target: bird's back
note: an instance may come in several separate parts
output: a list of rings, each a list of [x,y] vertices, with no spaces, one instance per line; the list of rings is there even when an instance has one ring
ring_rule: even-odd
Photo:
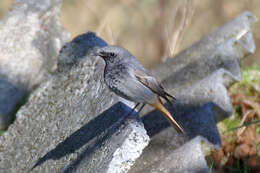
[[[129,60],[124,61],[124,62],[116,64],[107,64],[105,68],[104,75],[105,82],[108,87],[114,92],[120,96],[124,98],[135,102],[144,103],[148,100],[152,100],[154,99],[155,95],[152,91],[137,80],[136,81],[135,75],[132,73],[137,70],[137,69],[142,71],[146,70],[142,67],[142,65],[137,62]]]

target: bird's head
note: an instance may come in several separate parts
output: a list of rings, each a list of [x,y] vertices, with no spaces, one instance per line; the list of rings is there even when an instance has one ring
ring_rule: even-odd
[[[121,47],[117,46],[107,46],[105,47],[104,47],[96,49],[94,53],[96,57],[97,56],[100,57],[104,59],[106,63],[111,62],[120,62],[125,60],[133,56],[125,49]]]

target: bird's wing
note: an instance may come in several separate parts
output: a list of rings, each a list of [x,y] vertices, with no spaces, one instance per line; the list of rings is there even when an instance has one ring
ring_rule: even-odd
[[[163,87],[154,77],[150,75],[145,72],[141,71],[136,71],[138,70],[134,71],[134,74],[137,80],[150,89],[155,93],[160,96],[164,98],[167,102],[171,103],[167,97],[169,97],[175,100],[175,97],[169,94],[165,91]]]
[[[152,76],[147,74],[147,73],[140,71],[135,71],[135,75],[137,80],[148,88],[156,94],[162,97],[170,104],[171,104],[170,100],[166,97],[168,96],[169,97],[175,98],[174,97],[167,93],[159,82]],[[182,127],[178,124],[172,116],[170,112],[164,107],[160,99],[161,98],[158,98],[158,102],[151,104],[150,105],[161,111],[166,118],[175,128],[178,132],[184,133],[184,131]]]
[[[120,96],[126,99],[139,103],[144,103],[148,102],[158,96],[150,89],[137,80],[133,73],[132,74],[129,70],[128,73],[123,73],[119,74],[118,79],[118,81],[113,83],[105,80],[106,84],[108,85],[110,89]]]

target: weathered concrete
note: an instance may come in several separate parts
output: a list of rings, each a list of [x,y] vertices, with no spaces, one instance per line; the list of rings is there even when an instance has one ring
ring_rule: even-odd
[[[206,162],[204,158],[205,154],[202,149],[201,146],[202,142],[207,143],[204,139],[199,136],[195,138],[186,143],[181,147],[173,151],[166,153],[165,153],[164,157],[159,160],[152,165],[142,168],[144,169],[138,172],[142,173],[159,173],[157,172],[164,173],[208,173],[208,167]]]
[[[11,10],[0,23],[0,129],[4,129],[11,121],[20,104],[23,104],[27,93],[43,79],[44,74],[49,71],[51,71],[55,68],[57,55],[64,42],[68,40],[69,36],[61,24],[59,18],[61,4],[61,0],[42,0],[40,3],[36,0],[15,0]]]
[[[96,46],[101,47],[107,45],[104,41],[97,37],[92,33],[88,33],[80,36],[69,43],[63,48],[59,57],[59,71],[52,76],[35,91],[31,95],[26,105],[22,107],[17,114],[17,120],[9,127],[8,132],[1,137],[0,146],[0,172],[27,172],[32,168],[31,172],[105,172],[126,172],[141,153],[142,149],[147,145],[149,139],[143,127],[136,114],[131,117],[125,117],[131,109],[126,105],[120,102],[117,97],[108,90],[105,86],[100,83],[103,77],[104,61],[91,55],[91,50]],[[73,65],[67,61],[68,56],[73,59]],[[76,53],[72,47],[77,47]],[[60,70],[63,68],[67,70]]]
[[[232,105],[226,90],[226,86],[241,78],[240,70],[238,60],[255,51],[255,47],[250,28],[250,25],[256,22],[256,18],[249,12],[245,12],[232,21],[201,39],[200,41],[165,63],[159,65],[153,69],[153,73],[161,79],[167,91],[176,96],[177,100],[173,106],[168,106],[168,108],[174,116],[177,121],[184,127],[187,137],[180,137],[173,128],[168,128],[169,124],[157,111],[153,111],[147,107],[143,113],[143,121],[148,134],[152,138],[149,144],[130,172],[143,172],[143,168],[149,167],[153,167],[154,172],[160,172],[161,168],[155,169],[154,164],[159,165],[164,163],[158,163],[159,161],[163,162],[165,157],[176,149],[181,152],[182,145],[189,140],[199,135],[211,143],[211,147],[220,148],[221,142],[215,123],[232,114]],[[184,165],[179,165],[180,169],[175,169],[176,172],[185,172]],[[199,164],[191,157],[187,157],[187,162]],[[173,165],[169,165],[168,169],[164,168],[165,172],[172,172]],[[176,152],[180,155],[174,155],[177,159],[187,153]],[[185,171],[191,172],[189,166]],[[204,161],[200,163],[203,168]]]
[[[219,70],[222,71],[219,75],[225,75],[223,83],[226,86],[235,81],[241,79],[240,69],[238,60],[254,52],[255,50],[255,46],[250,26],[258,20],[250,12],[246,12],[229,22],[203,38],[198,42],[175,57],[170,59],[165,63],[158,65],[153,71],[163,82],[164,86],[170,90],[177,96],[182,90],[195,84]],[[222,98],[215,103],[224,111],[226,115],[229,115],[232,110],[231,104],[225,104],[228,102],[222,100]],[[202,95],[206,101],[214,99],[213,97],[209,98],[205,98],[206,96]],[[218,117],[214,117],[218,119],[223,119]],[[214,97],[218,97],[215,93]]]

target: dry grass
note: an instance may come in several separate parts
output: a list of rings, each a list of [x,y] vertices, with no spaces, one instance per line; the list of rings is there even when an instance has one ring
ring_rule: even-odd
[[[13,1],[14,0],[0,0],[0,20],[4,15],[5,14],[6,14],[10,8]]]
[[[151,67],[163,60],[178,53],[200,39],[204,35],[210,31],[230,20],[245,10],[251,10],[255,15],[260,17],[260,13],[258,9],[260,8],[260,1],[254,0],[231,0],[227,1],[223,0],[216,1],[206,0],[195,1],[195,0],[146,0],[142,1],[134,0],[123,1],[125,0],[116,1],[88,0],[90,1],[80,0],[65,0],[61,17],[63,22],[68,30],[72,33],[72,37],[89,30],[95,31],[110,44],[118,44],[123,46],[130,50],[146,67]],[[256,43],[260,45],[258,34],[260,31],[256,30]]]

